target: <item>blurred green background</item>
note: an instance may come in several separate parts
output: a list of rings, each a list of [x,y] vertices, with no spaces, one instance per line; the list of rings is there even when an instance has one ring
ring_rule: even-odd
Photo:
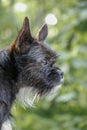
[[[28,107],[24,108],[20,103],[16,102],[12,108],[12,112],[15,118],[14,119],[13,129],[16,130],[87,130],[87,0],[48,0],[50,1],[44,0],[0,0],[0,48],[3,48],[9,45],[16,37],[19,30],[22,25],[23,20],[25,16],[28,16],[30,20],[33,35],[35,36],[40,26],[45,22],[47,22],[49,27],[49,34],[47,40],[48,44],[58,53],[59,57],[57,63],[63,69],[64,73],[65,80],[63,85],[57,93],[53,95],[42,98],[39,102],[35,104],[35,108]]]

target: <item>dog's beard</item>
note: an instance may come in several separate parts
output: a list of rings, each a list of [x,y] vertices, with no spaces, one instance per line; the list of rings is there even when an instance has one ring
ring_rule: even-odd
[[[40,97],[41,96],[37,93],[39,92],[37,92],[31,87],[28,86],[24,87],[20,88],[20,89],[17,95],[17,99],[21,102],[22,102],[23,106],[25,107],[29,106],[34,107],[35,101],[38,102],[38,101]]]
[[[24,87],[20,88],[20,89],[16,97],[17,97],[18,100],[22,103],[24,107],[29,107],[27,106],[35,107],[35,103],[38,102],[41,97],[42,96],[44,96],[40,94],[39,95],[38,91],[35,90],[31,87],[28,86]],[[57,93],[58,89],[61,87],[61,83],[60,85],[53,87],[50,91],[50,92],[46,93],[43,95],[47,95],[49,95],[47,94],[49,93],[50,96],[51,93],[51,95]]]
[[[1,130],[12,130],[11,121],[9,119],[3,123],[2,126]]]

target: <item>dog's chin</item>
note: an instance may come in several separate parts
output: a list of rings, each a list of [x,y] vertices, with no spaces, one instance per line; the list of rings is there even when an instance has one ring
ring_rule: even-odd
[[[61,88],[62,84],[58,84],[60,85],[56,85],[54,88],[53,87],[49,93],[49,95],[52,94],[57,93],[57,91]]]
[[[46,96],[52,94],[57,93],[58,90],[61,86],[64,81],[63,77],[60,81],[61,82],[59,82],[53,86],[50,90],[46,91],[44,90],[46,92],[40,93],[39,94],[39,90],[34,90],[34,88],[28,86],[22,85],[24,86],[20,89],[18,94],[16,95],[17,99],[20,99],[18,100],[22,102],[24,107],[29,105],[30,106],[34,107],[35,102],[37,102],[41,97],[42,96]]]
[[[57,92],[61,87],[64,81],[64,77],[60,79],[60,82],[59,82],[55,85],[54,86],[51,90],[49,94],[52,94],[57,93]]]

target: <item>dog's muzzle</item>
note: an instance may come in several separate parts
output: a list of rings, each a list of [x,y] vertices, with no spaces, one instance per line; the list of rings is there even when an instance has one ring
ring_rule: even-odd
[[[54,86],[62,84],[64,80],[64,76],[63,72],[60,68],[56,67],[54,67],[50,69],[47,76],[49,81],[51,81],[49,82],[53,84],[53,86]]]
[[[58,75],[58,79],[60,76],[60,83],[63,83],[64,81],[64,74],[62,70],[58,68],[57,71]]]

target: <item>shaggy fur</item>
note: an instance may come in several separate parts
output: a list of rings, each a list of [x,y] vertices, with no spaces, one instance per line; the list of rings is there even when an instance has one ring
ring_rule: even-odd
[[[26,102],[31,105],[35,98],[36,96],[40,96],[53,90],[55,87],[56,86],[60,85],[63,81],[63,73],[60,68],[59,68],[54,65],[57,59],[56,53],[47,46],[44,42],[48,34],[48,28],[46,24],[45,23],[39,31],[36,37],[32,37],[30,29],[29,22],[28,18],[26,17],[24,20],[23,26],[22,27],[17,37],[9,47],[0,51],[0,130],[6,130],[11,129],[10,125],[8,123],[7,119],[11,118],[10,117],[10,111],[13,103],[16,98],[17,97],[24,99],[24,103]],[[27,99],[29,98],[25,95],[29,95],[34,98],[33,99],[33,100]],[[4,124],[8,124],[9,126],[9,128],[7,129]],[[33,92],[33,95],[30,94]]]

